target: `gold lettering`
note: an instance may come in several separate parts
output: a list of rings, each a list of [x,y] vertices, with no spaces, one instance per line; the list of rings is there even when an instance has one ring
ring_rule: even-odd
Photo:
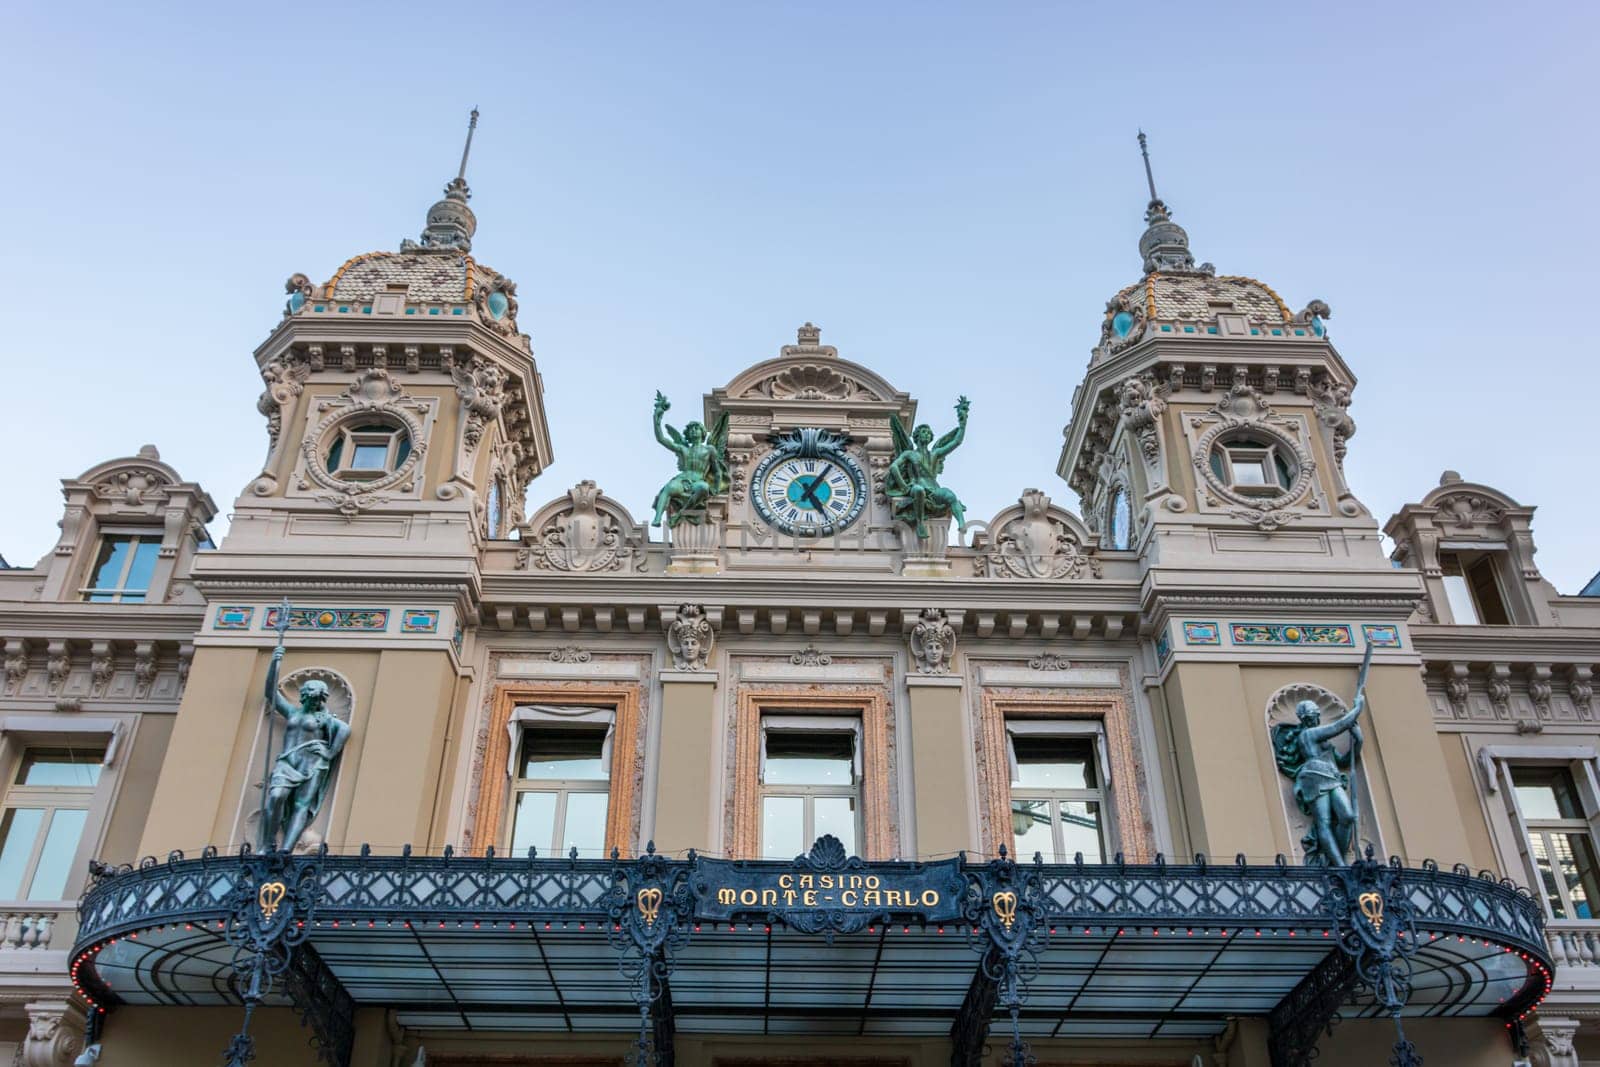
[[[873,888],[864,892],[863,897],[863,904],[868,907],[874,907],[881,906],[882,902],[882,894]]]
[[[778,894],[776,890],[770,889],[765,889],[761,891],[761,906],[775,906],[778,898]]]
[[[818,901],[815,890],[808,890],[804,892],[802,899],[803,905],[809,907],[814,907]]]
[[[794,889],[785,889],[783,893],[784,902],[786,906],[792,907],[795,901],[797,895]]]
[[[865,884],[867,889],[877,890],[881,885],[879,877],[875,875],[868,875],[865,880]]]
[[[937,907],[940,901],[940,895],[938,891],[933,889],[925,889],[921,896],[921,903],[923,907],[931,909]]]
[[[778,877],[778,886],[782,889],[789,889],[793,888],[794,883],[792,874],[783,874]]]
[[[819,881],[820,888],[835,888],[835,880],[833,876],[829,875],[822,875]]]
[[[757,892],[753,888],[741,890],[739,896],[741,905],[752,906],[756,904],[758,900]]]
[[[717,900],[720,905],[731,905],[735,903],[736,899],[736,894],[733,889],[724,887],[717,891]]]
[[[799,876],[799,886],[803,889],[809,889],[814,888],[815,884],[813,875],[808,874]]]
[[[841,904],[845,907],[856,907],[859,896],[855,890],[845,890],[841,895]]]
[[[863,878],[859,875],[851,875],[849,879],[850,888],[860,889],[863,885]]]

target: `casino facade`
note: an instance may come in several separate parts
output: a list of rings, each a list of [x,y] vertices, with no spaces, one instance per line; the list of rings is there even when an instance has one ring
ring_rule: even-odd
[[[1054,491],[1040,473],[1017,475],[1015,504],[990,517],[967,513],[943,462],[965,442],[967,398],[909,396],[810,325],[727,382],[654,382],[615,403],[655,422],[662,491],[636,513],[592,480],[527,492],[552,458],[541,379],[511,279],[475,260],[464,163],[414,243],[349,259],[324,281],[293,275],[282,314],[257,351],[266,455],[215,547],[205,532],[217,505],[149,447],[65,480],[60,542],[35,567],[1,570],[0,1040],[21,1064],[602,1065],[1038,1064],[1245,1067],[1600,1063],[1600,755],[1593,692],[1600,647],[1600,597],[1559,595],[1536,569],[1530,507],[1452,472],[1381,526],[1344,475],[1356,377],[1330,340],[1328,304],[1292,307],[1264,282],[1198,264],[1152,181],[1140,276],[1111,297],[1068,417]],[[1003,407],[1005,380],[990,377],[975,404]]]

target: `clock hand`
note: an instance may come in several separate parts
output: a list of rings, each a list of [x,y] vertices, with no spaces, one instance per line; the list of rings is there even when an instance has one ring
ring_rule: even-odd
[[[816,476],[807,484],[807,488],[802,491],[802,499],[809,499],[818,512],[823,511],[823,503],[815,496],[817,487],[824,480],[834,465],[830,463],[824,467],[823,471]]]

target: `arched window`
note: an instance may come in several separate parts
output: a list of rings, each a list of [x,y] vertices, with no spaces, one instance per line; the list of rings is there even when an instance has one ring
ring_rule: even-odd
[[[1109,511],[1109,522],[1111,543],[1110,547],[1116,550],[1128,550],[1131,546],[1133,521],[1130,498],[1126,486],[1118,486],[1114,492]]]
[[[497,539],[504,536],[503,525],[503,503],[501,482],[498,477],[491,480],[486,497],[486,536],[491,539]]]

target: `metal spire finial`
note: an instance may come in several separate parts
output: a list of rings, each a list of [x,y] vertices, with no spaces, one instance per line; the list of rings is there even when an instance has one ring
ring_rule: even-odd
[[[1148,151],[1146,134],[1140,129],[1137,136],[1143,160],[1151,201],[1154,202],[1159,200],[1154,183],[1150,157]]]
[[[458,173],[457,180],[464,183],[466,170],[474,132],[478,121],[479,112],[475,105],[470,114],[469,125],[465,144]]]

